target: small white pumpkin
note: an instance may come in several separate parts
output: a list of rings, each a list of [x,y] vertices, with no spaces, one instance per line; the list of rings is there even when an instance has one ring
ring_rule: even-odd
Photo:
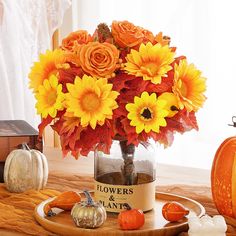
[[[23,149],[14,150],[8,155],[5,163],[4,172],[4,180],[7,189],[11,192],[23,192],[29,189],[39,190],[45,187],[48,177],[48,165],[47,160],[44,154],[37,150],[31,149],[26,144],[22,144]]]

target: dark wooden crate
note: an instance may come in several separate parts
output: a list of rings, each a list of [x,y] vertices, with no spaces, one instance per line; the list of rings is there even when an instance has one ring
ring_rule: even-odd
[[[31,149],[36,149],[42,152],[43,151],[43,147],[42,140],[38,138],[38,131],[37,131],[25,121],[23,120],[0,120],[0,181],[2,181],[2,177],[3,173],[4,163],[8,155],[12,150],[20,148],[22,143],[27,143],[28,145]]]

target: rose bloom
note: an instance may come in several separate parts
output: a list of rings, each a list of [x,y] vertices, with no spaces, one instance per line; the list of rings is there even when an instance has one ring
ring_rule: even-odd
[[[139,27],[138,27],[131,23],[127,21],[113,21],[112,26],[112,34],[116,43],[121,47],[133,47],[140,44],[143,41],[144,35],[142,31],[143,29]]]
[[[154,44],[154,38],[155,40],[153,33],[150,31],[146,29],[140,27],[140,28],[142,32],[144,37],[143,36],[143,41],[142,42],[146,44],[148,42],[152,42],[150,43]]]
[[[81,30],[74,32],[70,33],[67,37],[63,39],[62,44],[62,48],[66,50],[73,51],[73,46],[74,48],[75,44],[87,44],[87,43],[92,41],[92,36],[85,30]]]
[[[119,60],[119,50],[112,44],[104,42],[105,43],[94,42],[90,42],[90,43],[78,46],[75,51],[78,61],[78,65],[80,65],[85,72],[95,77],[106,77],[108,78],[112,76],[113,72],[117,69]]]

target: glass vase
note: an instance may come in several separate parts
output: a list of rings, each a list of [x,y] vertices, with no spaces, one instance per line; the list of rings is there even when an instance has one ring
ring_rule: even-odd
[[[156,169],[155,147],[148,142],[142,142],[137,146],[130,144],[128,145],[126,140],[113,140],[111,147],[108,151],[104,144],[97,145],[94,153],[95,169],[94,173],[95,181],[95,199],[101,202],[108,212],[119,212],[124,209],[124,203],[128,203],[133,208],[141,209],[145,212],[150,210],[153,208],[155,201],[155,191]]]

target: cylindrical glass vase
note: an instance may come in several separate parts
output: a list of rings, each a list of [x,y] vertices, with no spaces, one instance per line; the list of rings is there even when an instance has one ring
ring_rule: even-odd
[[[126,140],[114,140],[107,155],[107,148],[102,144],[98,145],[95,150],[95,169],[94,173],[95,181],[95,200],[101,202],[108,212],[119,212],[124,209],[124,203],[128,203],[133,208],[141,209],[145,212],[150,210],[154,207],[155,199],[155,190],[156,168],[155,147],[148,142],[141,142],[137,147],[132,144],[128,145]]]

